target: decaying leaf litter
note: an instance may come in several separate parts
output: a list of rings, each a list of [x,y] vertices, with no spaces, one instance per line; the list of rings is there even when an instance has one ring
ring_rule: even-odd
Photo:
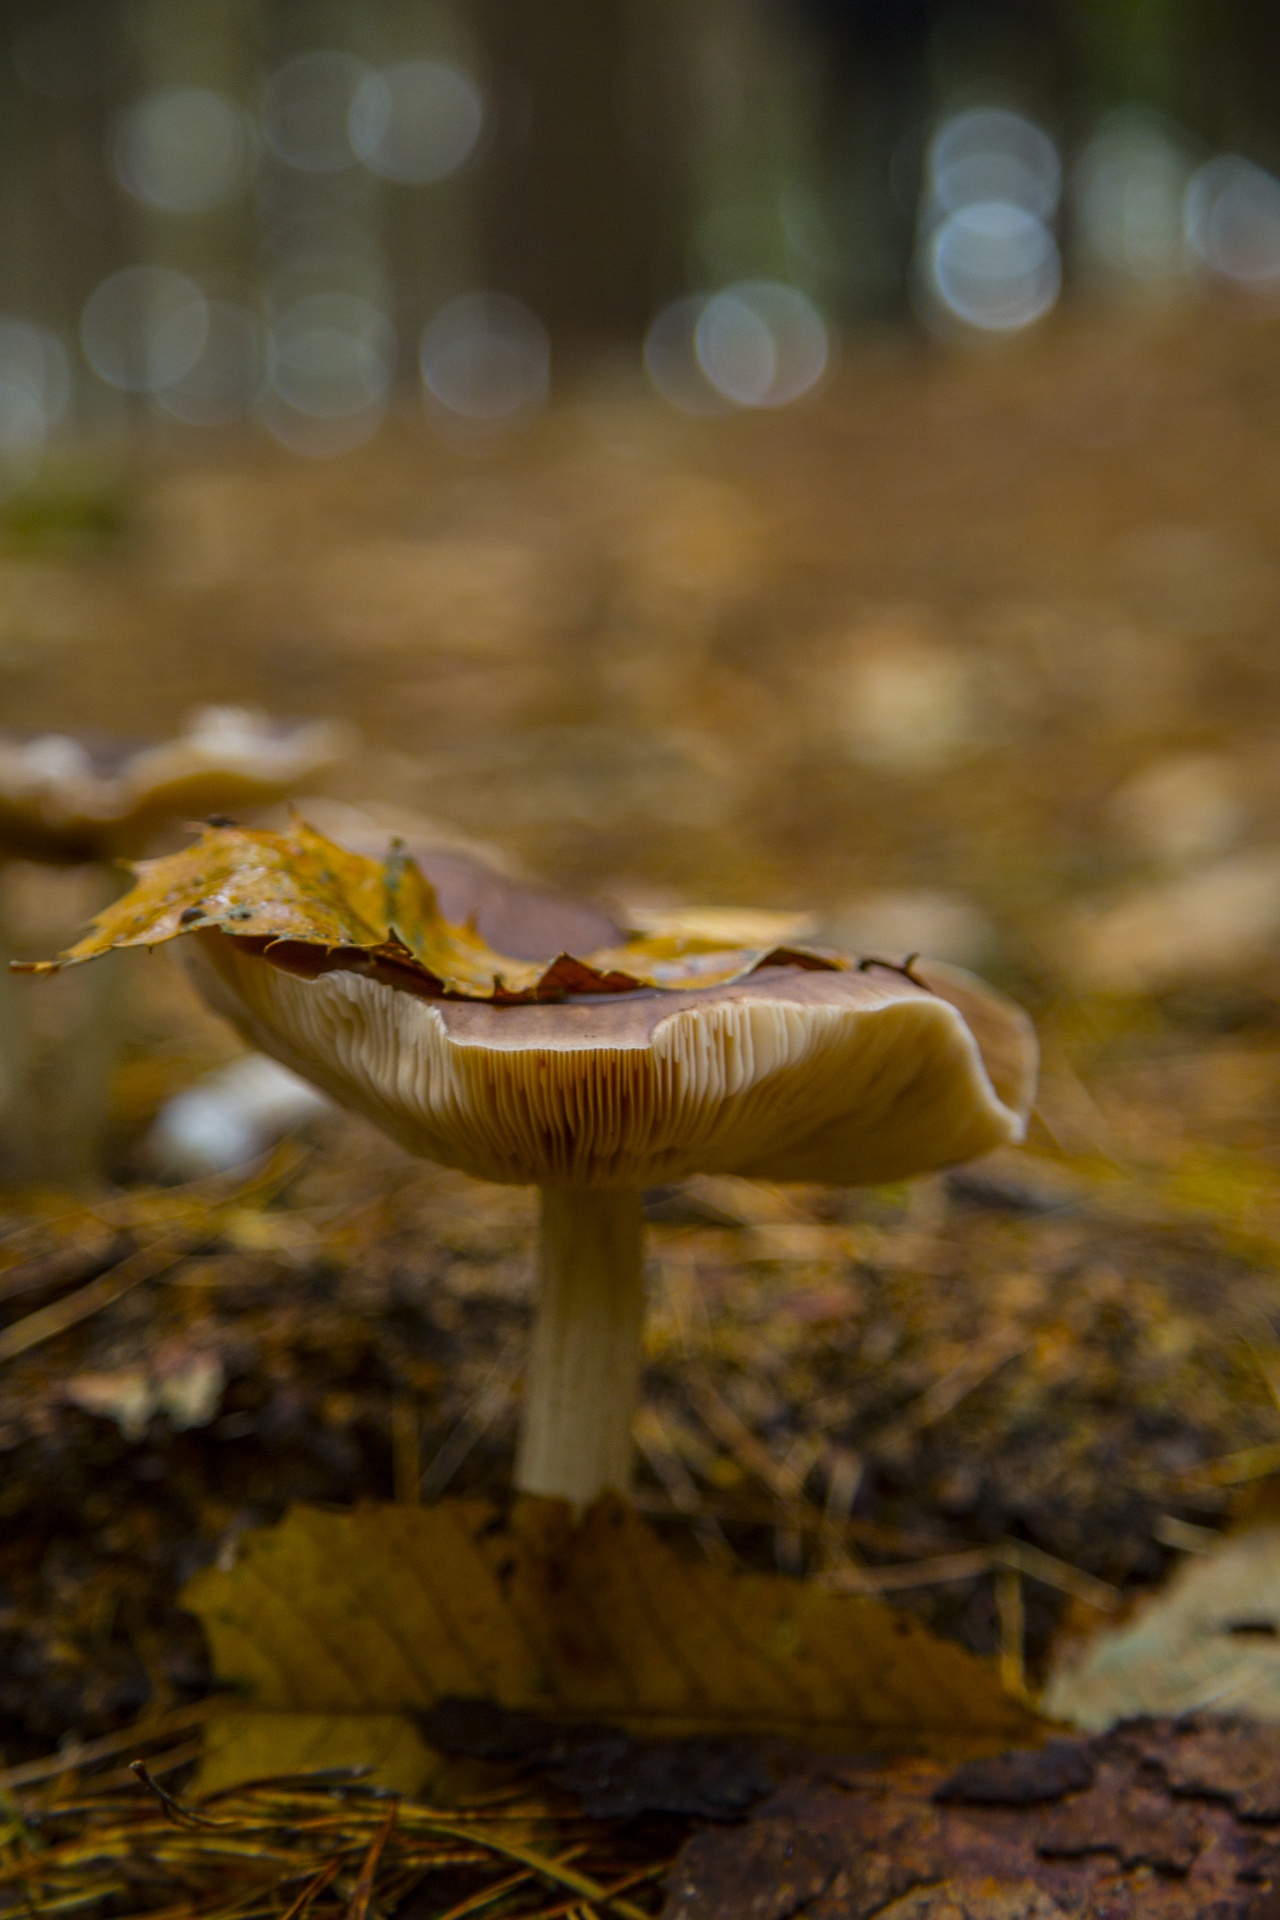
[[[148,1755],[78,1794],[14,1808],[0,1885],[29,1911],[56,1912],[71,1906],[213,1914],[393,1911],[451,1917],[483,1911],[544,1919],[577,1913],[666,1914],[684,1920],[784,1920],[800,1910],[830,1920],[1052,1920],[1060,1913],[1263,1920],[1276,1867],[1279,1772],[1270,1731],[1251,1723],[1145,1720],[1100,1738],[1058,1739],[1042,1747],[960,1766],[775,1750],[767,1760],[724,1742],[660,1749],[594,1728],[571,1732],[492,1711],[436,1715],[428,1730],[455,1753],[454,1795],[447,1804],[376,1792],[352,1770],[265,1781],[189,1800],[165,1787],[184,1756],[173,1725],[134,1737]]]
[[[707,1181],[649,1196],[656,1255],[641,1505],[710,1562],[814,1570],[837,1586],[879,1588],[981,1651],[1042,1672],[1051,1637],[1157,1577],[1248,1489],[1276,1439],[1274,1053],[1264,876],[1273,832],[1268,329],[1226,318],[1128,345],[1066,328],[998,377],[978,366],[856,358],[822,419],[671,428],[623,394],[556,418],[500,480],[465,472],[409,437],[320,473],[167,472],[136,492],[129,548],[73,560],[10,553],[4,665],[7,713],[47,725],[54,702],[95,702],[98,721],[132,726],[210,697],[251,697],[364,724],[371,745],[341,788],[502,841],[538,871],[616,897],[814,906],[837,928],[883,908],[948,908],[993,970],[1034,1005],[1049,1043],[1034,1154],[911,1190],[865,1197]],[[199,1696],[206,1682],[193,1623],[174,1607],[180,1581],[292,1500],[497,1491],[505,1482],[530,1277],[527,1204],[412,1165],[336,1120],[271,1203],[212,1208],[172,1266],[9,1363],[8,1759]],[[81,1288],[159,1235],[54,1201],[10,1212],[11,1322]],[[224,1045],[175,985],[136,972],[133,1056],[120,1080],[117,1170],[159,1095]],[[1235,944],[1103,997],[1107,912],[1135,900],[1148,917],[1207,874]],[[1196,759],[1231,802],[1177,833],[1131,802],[1140,775]],[[312,533],[327,512],[342,535],[316,567]]]

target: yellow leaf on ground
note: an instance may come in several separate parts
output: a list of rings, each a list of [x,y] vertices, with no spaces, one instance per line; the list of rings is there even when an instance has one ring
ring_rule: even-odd
[[[281,1713],[222,1707],[213,1712],[206,1724],[205,1748],[194,1790],[197,1795],[218,1792],[251,1779],[264,1779],[320,1770],[369,1767],[368,1783],[408,1795],[432,1795],[452,1765],[428,1748],[407,1716],[394,1714]]]
[[[835,1592],[784,1576],[728,1572],[681,1558],[617,1496],[604,1496],[576,1525],[560,1501],[519,1501],[506,1528],[486,1503],[455,1499],[433,1506],[361,1507],[348,1514],[296,1507],[277,1526],[244,1535],[235,1567],[196,1575],[183,1597],[206,1627],[217,1675],[254,1708],[284,1715],[378,1715],[430,1707],[443,1696],[479,1696],[552,1719],[603,1719],[636,1735],[771,1734],[813,1746],[921,1750],[948,1755],[993,1751],[1038,1739],[1042,1723],[1003,1690],[992,1666],[874,1598]]]
[[[1122,1626],[1106,1626],[1061,1658],[1046,1687],[1046,1704],[1055,1717],[1096,1732],[1138,1715],[1178,1717],[1201,1710],[1280,1722],[1280,1527],[1273,1522],[1246,1528],[1204,1553],[1189,1557],[1164,1587],[1139,1606]]]

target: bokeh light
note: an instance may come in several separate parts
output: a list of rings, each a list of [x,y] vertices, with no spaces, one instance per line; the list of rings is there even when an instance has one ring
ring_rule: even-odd
[[[697,359],[710,382],[725,398],[741,406],[761,406],[775,383],[777,356],[771,327],[751,302],[732,290],[711,297],[700,312],[694,331],[694,346]]]
[[[643,349],[644,366],[652,383],[666,401],[684,411],[698,415],[724,414],[733,404],[711,383],[698,356],[695,339],[698,324],[710,296],[697,294],[680,297],[664,306],[648,328]]]
[[[107,384],[129,392],[152,393],[180,382],[197,364],[209,337],[209,306],[198,286],[185,275],[157,265],[136,265],[118,271],[102,281],[85,302],[80,325],[81,344],[89,365]]]
[[[1047,312],[1056,301],[1062,280],[1056,241],[1043,222],[1024,209],[1007,202],[991,201],[958,210],[944,221],[933,237],[929,255],[933,286],[949,311],[971,326],[990,331],[1013,331],[1027,326]]]
[[[737,284],[713,296],[702,309],[693,335],[697,358],[712,386],[728,400],[745,407],[776,407],[790,404],[812,389],[825,373],[830,355],[827,328],[813,303],[799,289],[777,282],[757,280]]]
[[[36,460],[47,436],[47,421],[38,403],[26,387],[9,384],[0,378],[0,480],[9,485]]]
[[[1193,163],[1179,130],[1145,109],[1130,106],[1107,116],[1087,144],[1076,169],[1075,208],[1079,243],[1083,254],[1115,276],[1148,283],[1168,282],[1185,269],[1184,201]]]
[[[942,122],[928,150],[918,261],[925,317],[956,321],[984,333],[1010,333],[1032,324],[1054,306],[1061,288],[1061,258],[1049,222],[1057,208],[1061,186],[1061,167],[1055,144],[1033,121],[1005,109],[968,109]]]
[[[374,172],[390,180],[408,184],[426,184],[441,180],[458,170],[476,148],[484,119],[480,91],[468,75],[452,64],[431,60],[402,61],[367,74],[354,92],[349,113],[349,137],[355,153]]]
[[[644,367],[657,391],[674,406],[693,414],[714,415],[731,407],[770,408],[787,405],[814,389],[828,370],[832,345],[826,324],[814,303],[799,289],[778,281],[742,281],[717,293],[684,296],[664,306],[650,325],[643,348]]]
[[[548,333],[536,314],[514,297],[498,293],[474,293],[457,297],[440,309],[424,331],[419,358],[426,395],[451,413],[477,423],[496,423],[535,411],[545,404],[549,391],[551,355]]]
[[[71,374],[67,355],[61,340],[49,329],[20,319],[0,318],[0,481],[8,488],[22,481],[37,464],[52,429],[67,412],[71,395]]]
[[[334,49],[320,49],[298,54],[285,62],[268,79],[262,99],[262,128],[269,147],[284,162],[303,171],[318,174],[335,174],[356,163],[348,128],[354,98],[371,69],[353,54]]]
[[[969,750],[978,729],[973,677],[969,662],[954,647],[902,636],[887,646],[874,647],[851,664],[840,690],[833,690],[832,714],[840,723],[850,757],[864,764],[888,767],[907,775],[925,775],[958,760]]]
[[[1198,169],[1188,185],[1185,208],[1186,239],[1191,252],[1209,271],[1237,285],[1267,291],[1280,284],[1280,179],[1240,155],[1217,156]]]
[[[156,391],[157,403],[173,417],[192,425],[221,425],[250,413],[262,394],[266,380],[267,346],[266,330],[256,315],[230,302],[216,300],[208,303],[206,340],[197,358],[181,377]]]
[[[18,439],[42,442],[67,411],[71,395],[71,376],[67,352],[60,338],[49,328],[19,319],[1,318],[0,323],[0,408],[5,416],[0,428],[0,439],[11,445]]]
[[[245,118],[232,100],[203,87],[173,87],[157,90],[132,103],[120,116],[114,130],[112,154],[117,180],[133,197],[152,207],[176,213],[199,213],[230,201],[244,184],[249,156]]]
[[[386,407],[381,401],[371,403],[358,410],[341,415],[322,415],[297,409],[269,388],[257,415],[273,437],[290,451],[311,459],[334,458],[353,451],[371,439],[385,419]]]
[[[935,206],[948,213],[981,203],[997,202],[1016,205],[1044,220],[1054,215],[1061,192],[1061,164],[1056,147],[1048,135],[1027,117],[1005,109],[980,108],[958,113],[944,122],[935,136],[929,153],[929,190]]]
[[[338,292],[306,296],[280,315],[274,327],[270,358],[271,387],[291,408],[304,415],[332,419],[359,415],[383,403],[394,373],[397,347],[395,330],[384,312],[372,302],[355,295]]]

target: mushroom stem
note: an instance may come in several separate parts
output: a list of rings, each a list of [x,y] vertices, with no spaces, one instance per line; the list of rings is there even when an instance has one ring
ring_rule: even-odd
[[[576,1507],[586,1506],[607,1487],[625,1492],[630,1480],[632,1453],[631,1427],[639,1383],[643,1313],[642,1208],[639,1190],[550,1187],[541,1191],[540,1289],[515,1476],[516,1486],[523,1492],[566,1499]]]

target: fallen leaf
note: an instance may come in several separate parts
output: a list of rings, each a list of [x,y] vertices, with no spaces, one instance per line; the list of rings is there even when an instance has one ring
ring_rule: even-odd
[[[287,1714],[383,1714],[426,1710],[448,1696],[478,1696],[555,1721],[594,1719],[647,1738],[771,1733],[812,1745],[928,1749],[958,1757],[1037,1739],[1041,1722],[1002,1690],[993,1667],[876,1600],[778,1576],[732,1573],[681,1559],[617,1496],[604,1496],[577,1525],[563,1502],[523,1499],[504,1529],[488,1504],[457,1499],[433,1506],[363,1507],[347,1514],[295,1507],[278,1526],[244,1534],[234,1567],[201,1571],[187,1587],[184,1602],[205,1623],[217,1676],[256,1709]]]
[[[1210,1708],[1259,1720],[1280,1720],[1280,1527],[1265,1524],[1226,1538],[1221,1546],[1184,1564],[1165,1588],[1121,1627],[1102,1629],[1073,1651],[1070,1661],[1050,1676],[1043,1703],[1049,1717],[1097,1731],[1141,1714],[1179,1715]]]
[[[420,1794],[439,1785],[449,1766],[428,1748],[408,1718],[397,1714],[268,1713],[225,1706],[212,1713],[206,1725],[205,1747],[195,1788],[198,1795],[220,1792],[245,1781],[340,1769],[359,1769],[370,1783],[398,1793]]]
[[[472,922],[451,924],[439,909],[435,888],[396,841],[381,862],[338,845],[295,818],[285,832],[212,825],[182,852],[134,864],[135,886],[96,917],[88,934],[55,961],[16,963],[16,971],[47,973],[99,957],[118,947],[156,946],[185,933],[215,930],[247,943],[287,970],[313,974],[338,966],[432,995],[509,1004],[562,999],[568,995],[628,992],[644,986],[666,990],[728,985],[772,964],[839,971],[849,964],[835,955],[769,941],[755,947],[733,946],[681,927],[650,931],[624,944],[578,958],[565,953],[529,961],[499,953],[488,945]]]
[[[661,909],[627,907],[624,918],[632,930],[643,933],[688,935],[722,947],[781,944],[789,940],[806,940],[817,932],[818,916],[807,912],[787,912],[719,907],[676,907]]]

